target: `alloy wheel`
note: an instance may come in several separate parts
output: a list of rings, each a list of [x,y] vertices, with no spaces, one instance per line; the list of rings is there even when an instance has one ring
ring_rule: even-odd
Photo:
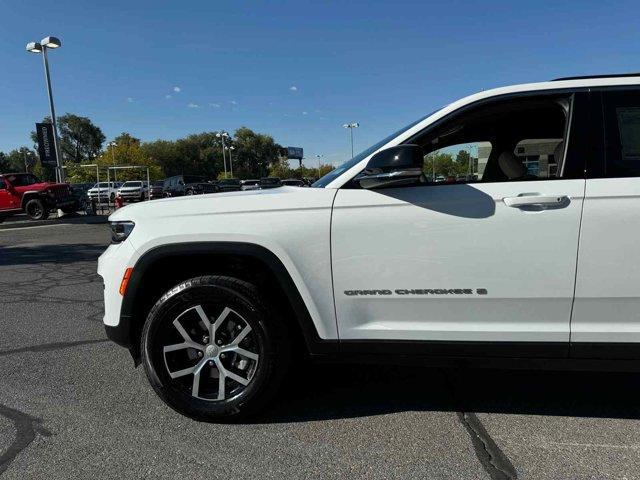
[[[230,307],[210,305],[197,305],[184,310],[167,326],[161,341],[164,365],[174,387],[200,400],[213,401],[223,401],[235,397],[244,391],[250,383],[257,369],[262,349],[260,339],[244,317]]]

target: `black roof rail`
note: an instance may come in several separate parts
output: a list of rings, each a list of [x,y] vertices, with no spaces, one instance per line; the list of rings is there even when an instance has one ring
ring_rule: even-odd
[[[640,77],[640,71],[635,73],[610,74],[592,75],[576,76],[556,78],[551,81],[575,80],[590,79],[607,78],[624,77]]]

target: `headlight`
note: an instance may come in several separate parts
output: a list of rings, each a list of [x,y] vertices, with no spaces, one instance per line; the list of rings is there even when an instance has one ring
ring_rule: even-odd
[[[110,223],[111,229],[112,242],[119,243],[125,240],[130,234],[135,226],[134,222],[130,221],[117,221]]]

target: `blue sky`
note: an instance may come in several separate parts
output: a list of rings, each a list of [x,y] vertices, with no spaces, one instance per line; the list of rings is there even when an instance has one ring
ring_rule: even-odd
[[[61,37],[64,46],[50,55],[57,114],[69,112],[90,117],[110,139],[124,130],[147,141],[159,138],[174,139],[192,133],[245,126],[272,135],[280,144],[304,147],[307,158],[320,154],[333,163],[346,159],[350,151],[348,133],[341,124],[357,120],[361,126],[355,132],[355,150],[360,151],[401,126],[464,95],[492,87],[576,74],[640,71],[639,2],[565,1],[449,1],[381,2],[377,1],[305,2],[148,1],[140,0],[97,2],[57,0],[51,4],[0,0],[0,151],[30,144],[29,131],[48,111],[41,58],[24,52],[25,43],[51,34]]]

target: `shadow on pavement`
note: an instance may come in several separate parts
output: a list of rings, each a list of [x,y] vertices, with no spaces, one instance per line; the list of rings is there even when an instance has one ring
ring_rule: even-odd
[[[306,374],[299,374],[289,382],[284,392],[267,414],[255,420],[260,423],[300,422],[381,415],[404,411],[439,411],[518,414],[583,417],[640,419],[640,373],[564,372],[509,370],[468,370],[362,365],[353,366],[317,365],[310,367]]]
[[[104,245],[88,244],[59,244],[55,245],[48,245],[4,247],[0,246],[0,266],[37,264],[50,262],[59,263],[69,263],[78,262],[95,261],[106,248]]]

